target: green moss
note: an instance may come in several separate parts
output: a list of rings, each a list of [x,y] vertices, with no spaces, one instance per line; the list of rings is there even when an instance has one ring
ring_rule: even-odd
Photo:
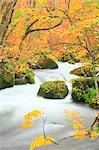
[[[38,95],[44,97],[45,98],[58,99],[62,99],[66,97],[68,93],[68,89],[64,81],[50,81],[43,83],[40,87],[39,92],[38,90]]]
[[[23,15],[23,10],[21,9],[17,9],[14,11],[14,15],[13,18],[16,19]]]
[[[43,54],[39,54],[35,55],[35,57],[30,63],[29,61],[30,65],[30,68],[35,69],[53,69],[58,68],[58,66],[55,61],[48,57]]]
[[[20,85],[29,83],[30,84],[34,84],[35,83],[34,76],[34,72],[30,69],[28,69],[26,73],[22,73],[18,74],[15,75],[15,83],[16,85]]]
[[[86,65],[82,66],[71,71],[70,73],[73,74],[80,76],[92,77],[93,75],[93,69],[92,65]]]
[[[35,83],[34,77],[34,73],[32,72],[27,72],[25,75],[25,77],[28,83],[33,84]]]
[[[27,84],[27,80],[20,78],[22,79],[17,79],[19,78],[15,79],[15,85],[18,85]]]
[[[82,102],[90,104],[88,105],[93,105],[93,104],[97,105],[96,94],[95,84],[93,79],[89,78],[76,78],[78,79],[74,79],[72,82],[72,95],[73,101],[78,102]],[[99,82],[98,83],[99,85]]]
[[[19,85],[29,83],[29,84],[33,84],[35,83],[34,74],[33,70],[29,68],[24,71],[26,72],[22,72],[17,74],[12,71],[14,66],[13,67],[13,63],[9,62],[11,63],[9,63],[5,61],[1,63],[0,64],[0,89],[2,89],[14,86],[15,85]]]
[[[3,89],[14,86],[14,73],[12,71],[8,70],[7,65],[3,64],[0,64],[0,90]]]

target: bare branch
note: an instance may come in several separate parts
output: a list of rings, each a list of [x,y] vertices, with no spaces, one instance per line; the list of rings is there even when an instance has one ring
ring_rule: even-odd
[[[68,0],[68,10],[67,10],[69,13],[70,4],[71,0]]]
[[[91,126],[92,131],[93,130],[93,126],[97,123],[98,123],[98,128],[99,126],[99,114],[95,119]]]
[[[39,29],[41,28],[30,30],[29,32],[42,31],[50,30],[55,28],[62,24],[63,20],[63,18],[59,23],[51,27],[45,28],[43,28]]]
[[[23,40],[25,40],[29,33],[35,32],[38,31],[45,31],[53,29],[57,27],[62,24],[63,20],[63,17],[62,20],[57,24],[51,27],[45,28],[41,28],[33,29],[33,30],[29,28],[38,21],[38,19],[33,22],[26,30],[25,34],[22,39],[20,45],[21,45]]]
[[[85,30],[85,35],[89,44],[90,46],[91,44],[88,36]]]
[[[63,138],[57,141],[59,142],[59,143],[63,141],[64,140],[65,140],[76,136],[72,135],[71,136]]]
[[[75,25],[76,27],[76,25],[71,19],[68,13],[68,11],[64,11],[60,9],[57,10],[59,10],[66,16],[69,21],[71,25]]]
[[[10,35],[11,35],[18,23],[18,21],[7,34],[5,38],[6,41]]]
[[[76,45],[80,46],[80,44],[78,43],[70,43],[64,42],[60,42],[58,43],[57,43],[50,45],[50,48],[52,48],[59,45],[74,46],[78,46]],[[44,47],[42,48],[46,48],[48,47]]]
[[[30,28],[31,27],[39,20],[37,19],[31,23],[27,28],[26,30],[29,30]]]
[[[27,36],[30,32],[30,28],[39,20],[37,19],[34,21],[28,26],[22,39],[20,45],[22,44],[22,40],[23,42]]]
[[[43,121],[43,132],[44,138],[46,138],[45,127],[45,125],[47,117],[45,117]]]
[[[93,56],[91,52],[88,48],[88,46],[86,40],[84,38],[85,46],[84,45],[79,36],[77,36],[77,38],[80,44],[80,46],[87,50],[87,51],[90,55],[92,58]]]
[[[48,138],[47,137],[45,131],[45,125],[47,117],[45,117],[43,121],[43,135],[46,140],[49,140],[53,143],[57,145],[60,145],[58,143],[53,140],[52,140]]]

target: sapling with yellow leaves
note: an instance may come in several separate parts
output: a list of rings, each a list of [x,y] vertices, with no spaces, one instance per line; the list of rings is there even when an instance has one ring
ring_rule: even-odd
[[[19,127],[23,128],[27,128],[32,127],[30,128],[34,127],[35,121],[33,120],[38,119],[42,118],[43,126],[43,128],[41,125],[43,132],[43,133],[37,136],[30,145],[30,150],[34,150],[36,148],[51,144],[54,144],[59,145],[61,141],[65,140],[71,137],[72,138],[76,138],[82,140],[86,138],[87,137],[91,138],[90,139],[90,140],[94,140],[99,137],[99,116],[97,116],[95,120],[91,126],[90,129],[84,124],[84,119],[79,114],[79,112],[74,111],[70,111],[65,109],[64,112],[65,116],[67,117],[65,118],[72,119],[71,124],[74,131],[74,134],[73,135],[69,137],[65,137],[61,139],[58,140],[58,141],[53,138],[54,137],[48,136],[46,135],[45,130],[45,125],[47,117],[45,113],[43,111],[39,110],[34,110],[32,111],[28,114],[24,116],[25,123],[24,123]],[[94,126],[97,122],[98,123],[97,126],[94,127]]]

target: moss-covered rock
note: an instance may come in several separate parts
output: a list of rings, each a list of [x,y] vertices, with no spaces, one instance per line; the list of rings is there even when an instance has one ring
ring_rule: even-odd
[[[38,92],[38,95],[41,96],[45,98],[58,99],[62,99],[66,97],[68,93],[68,88],[64,81],[47,81],[49,82],[44,82],[46,83],[41,84],[40,88]]]
[[[18,85],[27,84],[27,80],[23,78],[16,78],[15,81],[15,85]]]
[[[77,102],[81,102],[88,103],[91,105],[96,104],[94,105],[98,105],[97,103],[96,96],[96,92],[94,80],[90,78],[76,78],[78,79],[74,79],[72,82],[72,95],[73,101]],[[98,83],[99,85],[99,80]]]
[[[92,77],[93,75],[93,69],[92,65],[86,65],[82,66],[71,71],[70,73],[73,74],[80,76]],[[97,71],[96,72],[97,74]]]
[[[29,83],[30,84],[34,84],[35,83],[34,76],[34,72],[30,69],[29,68],[25,74],[24,72],[19,74],[15,74],[15,83],[16,85],[20,85]]]
[[[8,69],[7,65],[0,63],[0,90],[3,89],[14,86],[14,73],[10,70]]]
[[[35,56],[33,60],[30,61],[32,62],[29,62],[30,66],[30,68],[35,69],[53,69],[58,68],[58,66],[56,62],[50,58],[46,56],[45,56],[42,54],[39,54],[35,55]]]

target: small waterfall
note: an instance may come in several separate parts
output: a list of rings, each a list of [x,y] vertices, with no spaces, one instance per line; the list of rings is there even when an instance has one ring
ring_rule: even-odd
[[[41,84],[42,83],[38,75],[36,73],[35,75],[35,84]]]

